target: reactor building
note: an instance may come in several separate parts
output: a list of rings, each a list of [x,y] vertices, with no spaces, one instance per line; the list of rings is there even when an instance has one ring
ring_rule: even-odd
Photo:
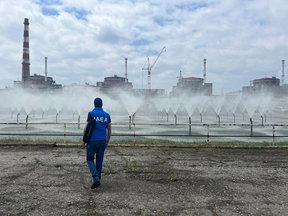
[[[206,83],[206,59],[203,60],[204,63],[203,78],[189,77],[184,78],[182,75],[182,73],[180,70],[180,75],[177,84],[177,86],[173,86],[172,89],[172,93],[171,91],[170,96],[175,97],[177,97],[181,95],[192,96],[198,94],[204,95],[211,96],[213,91],[213,84],[211,83]]]
[[[271,94],[276,97],[278,97],[287,96],[288,92],[288,84],[284,84],[284,76],[285,78],[284,71],[284,66],[285,60],[282,60],[282,72],[281,85],[280,83],[280,79],[275,76],[270,77],[266,77],[250,81],[250,86],[243,86],[242,89],[242,94],[245,95],[252,95],[256,94],[265,93]]]

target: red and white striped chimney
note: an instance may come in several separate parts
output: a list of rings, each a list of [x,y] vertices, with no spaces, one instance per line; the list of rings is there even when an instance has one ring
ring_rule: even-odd
[[[23,46],[23,52],[22,69],[22,83],[24,88],[29,88],[30,86],[30,68],[29,51],[29,20],[30,19],[26,18],[24,20],[24,29]]]

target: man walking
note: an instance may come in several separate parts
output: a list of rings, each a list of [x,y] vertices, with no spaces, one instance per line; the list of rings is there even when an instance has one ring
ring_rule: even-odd
[[[94,181],[91,187],[92,190],[100,185],[101,175],[105,149],[108,147],[111,134],[111,119],[109,114],[103,111],[102,107],[103,105],[101,98],[96,98],[94,101],[95,108],[90,112],[88,114],[86,125],[84,129],[84,135],[90,118],[95,118],[96,124],[89,142],[87,144],[86,158],[88,166]],[[85,143],[86,142],[82,141],[82,147],[85,148]],[[96,166],[94,161],[95,153],[96,155]]]

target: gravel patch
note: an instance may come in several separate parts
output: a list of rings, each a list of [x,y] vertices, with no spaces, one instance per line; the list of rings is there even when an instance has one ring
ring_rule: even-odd
[[[288,189],[287,182],[288,176],[287,149],[224,149],[202,148],[197,149],[173,148],[125,147],[109,147],[105,154],[101,186],[91,191],[92,179],[85,159],[86,151],[76,147],[1,146],[0,169],[0,215],[114,215],[141,215],[146,216],[159,215],[206,215],[210,216],[225,215],[287,215],[288,209]]]

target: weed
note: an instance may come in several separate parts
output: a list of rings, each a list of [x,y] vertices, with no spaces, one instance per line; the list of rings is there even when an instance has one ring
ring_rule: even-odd
[[[35,208],[33,205],[31,208],[30,206],[30,210],[34,210]]]
[[[150,181],[150,178],[146,178],[146,181]]]
[[[192,163],[192,167],[195,167],[197,165],[193,164]]]
[[[21,157],[24,159],[27,157],[25,156]]]
[[[138,168],[142,166],[142,164],[140,163],[137,164],[137,160],[136,162],[135,158],[133,162],[130,162],[130,159],[128,163],[126,160],[126,165],[127,169],[131,172],[140,172],[142,171]]]
[[[125,153],[118,151],[117,150],[117,154],[123,156],[125,155]]]
[[[38,158],[34,158],[34,160],[37,162],[35,163],[40,163],[41,162]]]
[[[55,166],[56,168],[60,168],[61,166],[61,164],[56,164]]]
[[[108,170],[107,170],[103,173],[106,174],[106,175],[115,173],[115,171],[112,166],[109,162],[106,162],[106,167],[107,165]]]
[[[148,211],[147,214],[146,212],[144,216],[150,216],[150,213]]]
[[[177,177],[176,176],[172,178],[169,178],[170,181],[178,181]]]

